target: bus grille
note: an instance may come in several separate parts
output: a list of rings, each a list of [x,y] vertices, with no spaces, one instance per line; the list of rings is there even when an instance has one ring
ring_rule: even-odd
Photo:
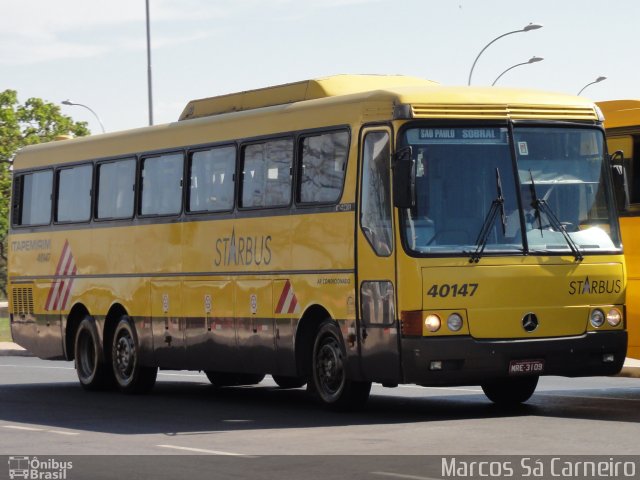
[[[420,104],[412,104],[411,109],[413,118],[448,118],[483,119],[551,119],[584,120],[594,121],[598,118],[594,109],[588,106],[560,106],[538,105],[519,106],[499,105],[482,105]]]
[[[14,288],[12,294],[12,313],[20,315],[32,314],[34,313],[33,290],[32,288]]]

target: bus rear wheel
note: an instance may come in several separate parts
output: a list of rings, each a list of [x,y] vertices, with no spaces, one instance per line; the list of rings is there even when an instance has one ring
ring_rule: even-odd
[[[157,367],[147,367],[140,365],[140,355],[138,339],[135,328],[131,319],[127,316],[123,316],[118,323],[114,333],[112,347],[112,367],[117,386],[123,393],[145,393],[151,390],[156,382],[157,374]]]
[[[92,391],[106,389],[113,385],[113,376],[108,366],[104,362],[103,356],[101,354],[101,344],[95,323],[88,315],[83,319],[78,327],[75,338],[74,348],[75,366],[79,381],[81,385],[85,390]]]
[[[298,388],[303,386],[308,382],[302,377],[297,377],[287,376],[273,375],[272,377],[275,382],[280,388],[285,389],[291,389]]]
[[[338,410],[351,410],[361,408],[367,401],[371,387],[371,382],[358,382],[350,380],[347,374],[346,353],[339,328],[335,322],[327,320],[319,326],[314,343],[312,357],[312,369],[310,390],[314,392],[322,403],[331,409]]]
[[[493,402],[498,405],[507,407],[520,404],[528,400],[533,394],[536,388],[538,381],[538,376],[533,376],[529,377],[511,378],[492,381],[481,385],[486,396]]]
[[[264,379],[265,375],[263,374],[252,374],[228,372],[210,371],[205,371],[205,373],[210,382],[216,387],[240,386],[255,385],[260,383]]]

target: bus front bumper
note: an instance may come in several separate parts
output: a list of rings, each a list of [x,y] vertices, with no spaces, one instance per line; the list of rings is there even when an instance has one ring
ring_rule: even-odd
[[[614,375],[621,370],[625,359],[627,344],[627,331],[609,331],[607,332],[589,332],[584,335],[560,338],[502,340],[479,340],[469,337],[414,338],[410,337],[402,338],[402,358],[404,382],[422,385],[478,385],[490,380],[525,374],[554,375],[572,377]],[[519,373],[516,364],[536,367],[527,373]]]

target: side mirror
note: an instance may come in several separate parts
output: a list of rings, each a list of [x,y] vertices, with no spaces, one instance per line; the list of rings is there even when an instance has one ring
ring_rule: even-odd
[[[398,208],[411,208],[415,206],[416,196],[415,189],[416,167],[416,163],[413,157],[412,147],[408,146],[397,151],[394,156],[393,175],[394,205]]]
[[[613,181],[615,198],[618,212],[624,212],[628,210],[629,206],[629,193],[628,184],[626,176],[626,171],[624,167],[624,155],[622,151],[618,150],[609,156],[609,163],[611,168]]]

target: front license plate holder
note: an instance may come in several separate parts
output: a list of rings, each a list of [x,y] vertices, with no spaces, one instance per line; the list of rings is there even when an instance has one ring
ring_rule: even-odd
[[[530,375],[541,375],[544,371],[544,359],[526,359],[524,360],[514,360],[510,361],[509,366],[509,375],[513,376]]]

